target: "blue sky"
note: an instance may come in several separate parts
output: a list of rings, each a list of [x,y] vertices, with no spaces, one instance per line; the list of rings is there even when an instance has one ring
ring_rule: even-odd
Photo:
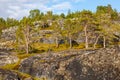
[[[81,2],[77,3],[72,5],[74,5],[74,9],[72,10],[78,10],[76,9],[81,10],[86,9],[94,11],[96,11],[96,7],[99,5],[106,5],[111,4],[113,8],[118,9],[116,10],[120,11],[120,1],[118,0],[91,0],[93,1],[87,0],[82,1],[84,2]]]
[[[55,13],[59,14],[62,13],[67,13],[69,9],[72,11],[77,11],[85,9],[93,11],[95,11],[97,6],[100,5],[104,5],[111,4],[113,8],[118,9],[116,10],[120,12],[120,5],[119,7],[120,1],[118,0],[0,0],[0,17],[2,17],[7,18],[7,17],[19,19],[23,17],[23,16],[27,16],[29,15],[29,11],[32,9],[40,9],[40,11],[45,12],[51,10]]]

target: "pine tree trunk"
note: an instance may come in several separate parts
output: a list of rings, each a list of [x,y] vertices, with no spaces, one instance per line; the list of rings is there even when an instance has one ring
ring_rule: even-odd
[[[70,49],[72,49],[72,38],[70,34],[69,35],[69,41]]]
[[[25,38],[25,46],[26,54],[28,54],[29,53],[28,48],[28,44],[26,36]]]
[[[71,37],[69,38],[70,42],[70,49],[72,49],[72,41]]]
[[[103,43],[103,47],[106,48],[106,38],[107,37],[103,36],[103,40],[104,38]]]
[[[25,32],[25,40],[26,42],[25,41],[26,45],[26,52],[28,55],[29,51],[29,26],[27,24]]]
[[[93,47],[96,48],[96,45],[100,36],[100,34],[96,39],[94,44]]]
[[[56,48],[58,48],[59,47],[58,38],[57,36],[56,38]]]
[[[87,50],[88,46],[88,40],[87,29],[87,24],[84,29],[85,35],[85,47]]]

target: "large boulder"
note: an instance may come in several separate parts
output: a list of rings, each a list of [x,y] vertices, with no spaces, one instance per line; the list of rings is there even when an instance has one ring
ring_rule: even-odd
[[[116,49],[112,48],[113,49],[108,49],[90,50],[70,50],[57,53],[49,53],[33,56],[29,58],[24,59],[21,63],[19,69],[19,71],[29,74],[34,77],[42,78],[43,77],[47,78],[49,80],[120,80],[120,60],[120,55],[118,51]]]

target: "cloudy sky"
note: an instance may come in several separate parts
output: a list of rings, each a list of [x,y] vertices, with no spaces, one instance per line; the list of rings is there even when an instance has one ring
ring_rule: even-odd
[[[70,9],[72,11],[82,10],[85,9],[95,11],[96,7],[99,5],[104,5],[111,4],[113,8],[118,9],[116,10],[120,12],[120,4],[119,6],[120,1],[118,0],[0,0],[0,17],[4,17],[5,18],[7,17],[19,19],[23,17],[24,16],[25,16],[29,15],[29,11],[32,9],[38,9],[43,12],[45,12],[51,10],[55,13],[59,14],[60,13],[68,13],[66,12]]]

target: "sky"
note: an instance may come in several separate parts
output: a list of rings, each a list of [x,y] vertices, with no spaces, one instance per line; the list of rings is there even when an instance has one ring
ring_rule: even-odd
[[[38,9],[42,12],[53,11],[53,13],[58,14],[63,13],[67,13],[69,9],[70,10],[74,12],[75,11],[80,11],[84,9],[94,11],[92,12],[96,11],[96,7],[100,5],[106,6],[107,4],[111,4],[111,6],[119,12],[120,12],[120,0],[0,0],[0,17],[6,18],[8,17],[17,19],[21,19],[23,16],[27,16],[29,15],[29,11],[34,9]]]

